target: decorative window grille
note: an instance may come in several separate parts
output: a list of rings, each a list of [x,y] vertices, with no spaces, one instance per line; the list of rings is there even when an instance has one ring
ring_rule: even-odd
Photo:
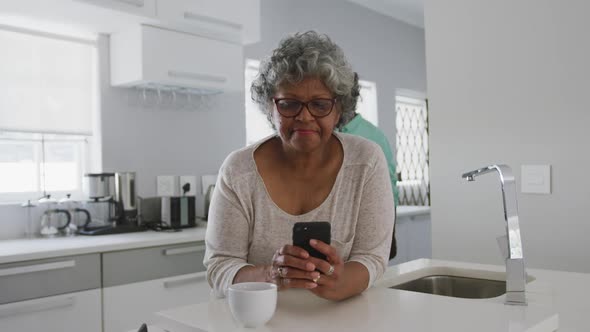
[[[398,180],[397,185],[399,192],[399,205],[430,206],[429,172],[429,137],[427,101],[423,99],[419,99],[400,96],[396,96],[396,166],[398,174]]]

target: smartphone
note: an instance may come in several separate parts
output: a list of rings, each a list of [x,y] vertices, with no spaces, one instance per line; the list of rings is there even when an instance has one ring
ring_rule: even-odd
[[[321,221],[323,222],[298,222],[294,224],[292,233],[293,245],[300,247],[307,251],[311,256],[325,260],[326,260],[326,256],[312,247],[308,242],[312,239],[319,240],[329,245],[331,241],[331,226],[329,222]]]

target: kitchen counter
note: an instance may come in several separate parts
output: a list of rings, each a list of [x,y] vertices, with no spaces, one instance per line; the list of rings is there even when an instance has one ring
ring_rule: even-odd
[[[147,247],[201,241],[205,239],[206,223],[200,222],[197,227],[184,229],[179,232],[157,232],[149,230],[143,232],[127,233],[111,235],[87,236],[23,239],[6,240],[0,241],[0,264],[30,260],[94,253],[98,253]]]
[[[413,206],[399,205],[401,206],[397,206],[396,213],[396,218],[410,217],[414,217],[420,215],[429,215],[430,213],[430,206]]]
[[[527,284],[527,294],[528,306],[509,306],[503,304],[505,295],[489,299],[462,299],[392,289],[388,287],[434,272],[464,275],[473,277],[499,279],[504,277],[504,266],[485,265],[426,259],[420,259],[388,268],[383,279],[362,294],[342,302],[333,302],[320,299],[305,291],[295,290],[280,292],[277,311],[269,323],[261,328],[247,330],[256,331],[290,331],[294,330],[349,331],[476,331],[480,332],[491,331],[530,332],[553,331],[558,327],[560,332],[589,331],[590,325],[586,311],[590,304],[590,274],[533,269],[526,269],[534,279]],[[243,331],[233,322],[226,300],[211,297],[209,301],[163,311],[156,314],[159,320],[158,326],[172,332],[231,331]]]

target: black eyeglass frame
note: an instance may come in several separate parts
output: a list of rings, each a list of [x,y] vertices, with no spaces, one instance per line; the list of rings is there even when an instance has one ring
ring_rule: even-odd
[[[293,118],[298,116],[302,111],[304,107],[308,109],[309,113],[315,118],[322,118],[327,116],[331,114],[337,102],[337,98],[318,98],[312,99],[306,102],[304,102],[294,98],[272,98],[272,99],[277,110],[281,116],[288,118]],[[329,112],[323,115],[315,115],[308,106],[311,102],[317,101],[318,100],[327,100],[333,102]],[[292,115],[285,115],[281,112],[278,103],[283,100],[289,100],[298,102],[302,105],[299,110],[296,114]]]

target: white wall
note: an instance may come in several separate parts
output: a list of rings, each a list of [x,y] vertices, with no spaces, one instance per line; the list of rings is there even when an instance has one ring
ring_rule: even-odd
[[[590,233],[587,206],[590,197],[587,167],[590,161],[586,145],[590,138],[587,127],[590,119],[586,96],[590,88],[590,44],[588,35],[590,2],[583,0],[559,1],[547,0],[495,1],[451,0],[446,1],[428,0],[425,5],[427,75],[430,106],[431,178],[433,253],[435,258],[502,264],[494,238],[504,232],[500,187],[496,176],[488,175],[468,184],[460,179],[460,173],[493,163],[506,163],[513,167],[517,180],[520,180],[520,166],[524,164],[552,164],[552,195],[518,194],[521,227],[526,263],[531,267],[590,272],[590,242],[587,238]]]

